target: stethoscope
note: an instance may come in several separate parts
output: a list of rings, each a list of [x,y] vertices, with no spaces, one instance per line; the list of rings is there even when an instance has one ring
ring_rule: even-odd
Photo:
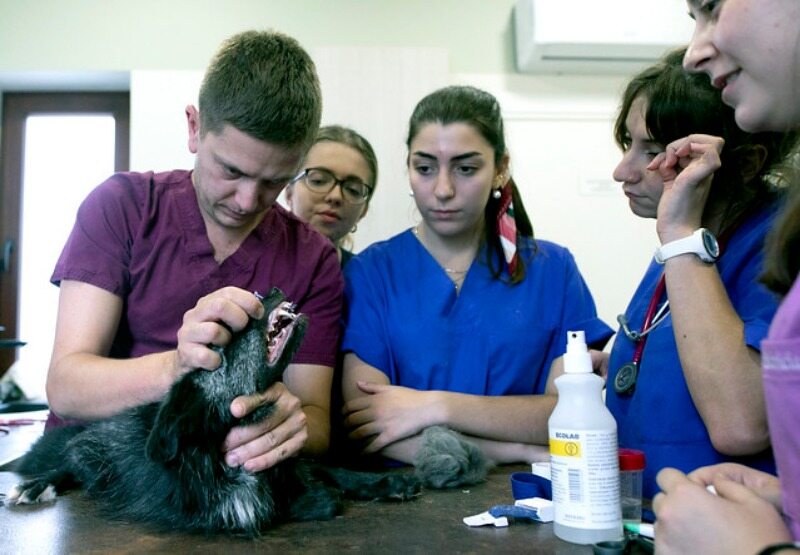
[[[615,376],[613,386],[616,393],[622,395],[631,395],[635,388],[646,342],[650,332],[658,326],[669,314],[669,303],[668,299],[660,308],[658,306],[666,288],[665,275],[662,273],[649,303],[645,316],[641,331],[631,330],[624,314],[620,314],[617,319],[625,336],[636,344],[631,361],[620,368]]]

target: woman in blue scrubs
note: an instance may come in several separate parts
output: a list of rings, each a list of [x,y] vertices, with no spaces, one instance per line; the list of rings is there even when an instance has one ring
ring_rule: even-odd
[[[469,436],[493,461],[501,463],[548,459],[547,421],[557,398],[546,386],[551,367],[559,365],[568,330],[584,330],[589,344],[601,349],[613,332],[596,315],[594,301],[569,251],[548,241],[534,240],[532,227],[510,174],[500,107],[494,96],[473,87],[454,86],[439,90],[422,99],[412,114],[407,142],[410,185],[422,222],[387,241],[376,243],[355,257],[345,269],[348,310],[343,344],[345,413],[351,439],[362,441],[366,451],[410,463],[418,449],[420,433],[429,426],[443,425]]]
[[[776,160],[782,160],[786,136],[775,133],[749,134],[737,129],[733,110],[724,104],[706,76],[687,74],[682,67],[683,51],[671,53],[659,64],[640,73],[627,85],[614,134],[624,156],[614,172],[636,216],[656,219],[657,237],[661,245],[620,321],[621,325],[610,354],[606,403],[617,420],[620,446],[643,450],[646,454],[643,495],[650,498],[658,491],[654,476],[667,465],[687,472],[704,465],[731,460],[774,472],[761,383],[759,343],[765,336],[777,306],[777,298],[758,281],[763,269],[763,245],[778,208],[777,195],[766,174]]]

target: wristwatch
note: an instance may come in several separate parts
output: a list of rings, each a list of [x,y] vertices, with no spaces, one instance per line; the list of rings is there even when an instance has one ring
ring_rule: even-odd
[[[669,258],[688,253],[692,253],[698,256],[703,262],[712,263],[718,259],[720,252],[719,245],[715,236],[707,228],[700,228],[691,235],[687,237],[664,244],[656,250],[655,257],[656,262],[663,265]]]

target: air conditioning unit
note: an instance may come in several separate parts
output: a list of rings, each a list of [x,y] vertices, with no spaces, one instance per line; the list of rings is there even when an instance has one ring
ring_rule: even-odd
[[[517,70],[524,73],[561,73],[630,74],[655,61],[670,49],[689,44],[694,26],[688,15],[686,0],[518,0],[514,8],[515,46]]]

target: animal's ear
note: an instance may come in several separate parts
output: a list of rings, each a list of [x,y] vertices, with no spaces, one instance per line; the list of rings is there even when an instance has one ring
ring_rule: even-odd
[[[148,437],[146,447],[146,454],[152,461],[168,464],[178,456],[181,438],[185,438],[190,431],[186,427],[192,425],[192,421],[199,416],[192,413],[193,401],[200,392],[195,392],[196,386],[188,379],[184,378],[174,385],[161,404]]]

